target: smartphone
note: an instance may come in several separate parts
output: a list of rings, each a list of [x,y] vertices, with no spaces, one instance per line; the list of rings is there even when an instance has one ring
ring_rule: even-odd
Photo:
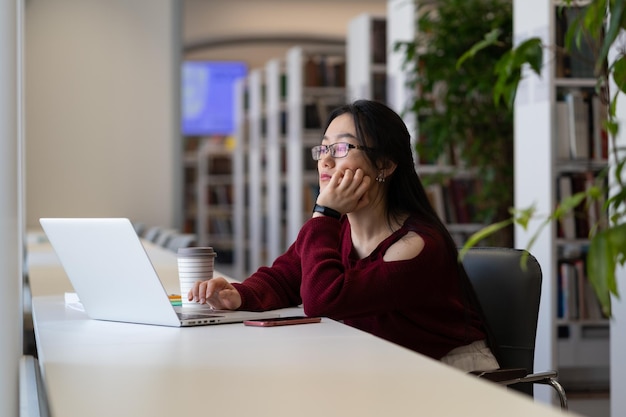
[[[312,323],[318,323],[321,321],[321,317],[292,316],[282,317],[264,319],[252,320],[248,320],[244,321],[244,325],[248,326],[265,327],[269,327],[289,325]]]

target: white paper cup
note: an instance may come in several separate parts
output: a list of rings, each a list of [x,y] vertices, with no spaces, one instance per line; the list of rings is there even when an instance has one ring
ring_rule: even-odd
[[[187,248],[178,248],[178,269],[182,304],[196,304],[188,301],[188,294],[196,282],[213,279],[214,261],[216,254],[212,247],[191,247]]]

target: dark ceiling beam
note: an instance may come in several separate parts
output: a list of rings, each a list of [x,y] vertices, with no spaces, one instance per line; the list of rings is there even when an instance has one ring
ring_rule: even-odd
[[[208,39],[186,43],[183,48],[185,53],[194,52],[207,49],[235,46],[268,45],[268,44],[277,45],[291,44],[306,45],[312,44],[317,45],[345,46],[345,38],[341,37],[327,37],[310,35],[296,34],[274,34],[270,35],[256,35],[234,36],[216,39]]]

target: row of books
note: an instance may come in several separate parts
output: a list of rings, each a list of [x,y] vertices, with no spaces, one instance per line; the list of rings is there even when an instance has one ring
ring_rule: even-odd
[[[312,102],[305,104],[304,111],[304,129],[321,129],[326,122],[331,111],[343,104],[345,100],[343,95],[340,97],[324,98],[320,97],[313,99]]]
[[[210,185],[208,187],[207,200],[208,198],[207,204],[211,206],[218,206],[228,210],[232,209],[232,205],[234,204],[233,189],[232,185]]]
[[[207,220],[208,234],[215,236],[220,236],[222,241],[231,241],[234,233],[233,224],[230,213],[225,214],[211,213]],[[186,233],[197,233],[197,225],[196,216],[185,218],[182,230]],[[191,210],[195,212],[196,208],[192,206]]]
[[[476,195],[476,191],[478,186],[478,181],[473,178],[450,178],[443,183],[427,185],[426,189],[429,200],[442,221],[447,224],[466,223],[474,223],[476,218],[477,208],[472,200],[472,196]]]
[[[557,318],[567,320],[599,320],[605,318],[600,305],[593,289],[587,277],[584,259],[570,259],[559,262],[557,301]]]
[[[304,72],[304,85],[307,87],[345,87],[346,83],[346,67],[345,60],[338,60],[333,57],[327,57],[323,55],[310,56],[305,63]]]
[[[557,236],[566,239],[587,239],[593,227],[606,220],[606,212],[603,207],[604,203],[603,199],[593,201],[585,200],[580,203],[576,208],[561,218],[557,224]],[[572,173],[568,173],[558,176],[557,181],[557,197],[560,202],[578,193],[589,189],[596,181],[594,173],[590,172]]]
[[[303,105],[304,129],[321,129],[331,111],[345,102],[344,97],[335,97],[331,100],[320,98],[315,99],[310,102]],[[279,117],[279,126],[278,128],[281,135],[287,135],[287,119],[288,115],[286,110],[281,110]],[[268,122],[266,117],[262,117],[260,121],[261,125],[260,130],[261,135],[266,136],[268,132]]]
[[[372,62],[378,64],[385,64],[387,59],[387,38],[386,34],[387,30],[387,23],[386,19],[373,19],[372,22],[371,49],[372,53]]]
[[[230,216],[210,215],[208,219],[208,233],[211,235],[217,235],[221,236],[225,239],[231,239],[234,234],[232,220]]]
[[[388,97],[387,91],[388,87],[387,82],[387,73],[373,73],[371,82],[372,86],[372,99],[378,101],[383,102],[383,103],[387,102],[387,95]]]
[[[556,152],[558,161],[579,160],[588,160],[605,161],[608,156],[608,135],[603,122],[607,117],[606,106],[597,95],[580,89],[573,89],[564,93],[561,100],[556,102],[557,140]]]
[[[208,143],[217,147],[222,147],[227,148],[229,141],[233,140],[232,136],[222,135],[211,135],[209,136],[185,136],[183,143],[183,150],[186,152],[194,152],[199,150],[202,141],[208,141]]]

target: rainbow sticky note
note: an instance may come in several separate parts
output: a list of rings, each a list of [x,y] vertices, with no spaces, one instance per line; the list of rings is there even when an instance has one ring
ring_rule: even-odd
[[[180,295],[174,294],[169,294],[168,297],[173,307],[174,306],[181,306],[182,304],[182,299]]]

